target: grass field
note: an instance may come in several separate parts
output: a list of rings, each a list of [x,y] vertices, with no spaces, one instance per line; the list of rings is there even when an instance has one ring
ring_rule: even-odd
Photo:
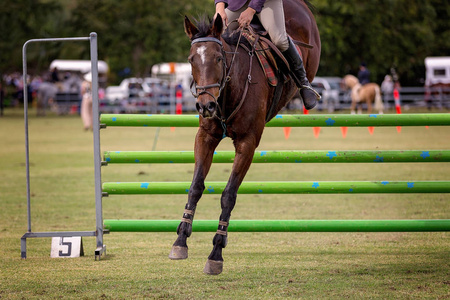
[[[202,269],[211,250],[213,233],[194,233],[189,240],[189,259],[182,261],[168,260],[170,248],[176,237],[176,233],[112,233],[104,237],[108,253],[99,261],[94,261],[95,238],[83,238],[85,257],[69,259],[50,259],[51,238],[28,239],[28,259],[20,259],[20,238],[27,230],[23,115],[20,109],[8,109],[0,121],[0,299],[144,299],[288,299],[450,299],[450,232],[422,233],[229,233],[229,245],[224,250],[224,272],[218,276],[204,275]],[[95,230],[94,180],[92,133],[83,131],[79,116],[50,116],[37,119],[32,112],[30,120],[32,231]],[[345,194],[341,195],[240,195],[231,219],[450,219],[449,194]],[[403,127],[400,134],[393,128],[376,128],[372,136],[366,128],[349,128],[345,140],[339,129],[323,128],[316,139],[311,128],[293,128],[289,139],[285,140],[282,128],[266,128],[259,150],[341,150],[450,149],[450,132],[448,127]],[[393,164],[253,164],[246,178],[250,181],[377,180],[450,180],[449,163],[431,163],[417,164],[397,163]],[[103,219],[180,219],[187,198],[182,195],[112,196],[103,199]],[[192,179],[193,165],[110,165],[102,169],[102,181],[188,181]],[[109,128],[101,132],[102,150],[152,150],[156,128]],[[155,150],[192,150],[195,128],[161,128]],[[196,219],[218,219],[220,208],[219,195],[205,195],[197,208]],[[232,165],[215,163],[207,180],[225,181]],[[232,150],[232,143],[228,138],[220,145],[219,150]]]

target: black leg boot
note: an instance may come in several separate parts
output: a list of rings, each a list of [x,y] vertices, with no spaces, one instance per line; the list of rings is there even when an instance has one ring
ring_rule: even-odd
[[[306,76],[306,72],[304,68],[303,61],[291,39],[289,37],[289,47],[286,51],[282,52],[290,66],[291,70],[291,76],[300,90],[300,94],[303,100],[304,105],[307,110],[309,110],[315,107],[320,99],[320,95],[312,88]]]

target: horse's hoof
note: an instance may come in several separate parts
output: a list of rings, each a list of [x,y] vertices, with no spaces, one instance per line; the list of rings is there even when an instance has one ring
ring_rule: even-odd
[[[187,247],[173,246],[169,255],[169,258],[173,260],[177,260],[186,259],[188,258],[188,249]]]
[[[222,274],[223,266],[223,261],[216,261],[208,259],[203,271],[205,273],[209,275],[219,275],[221,272]]]

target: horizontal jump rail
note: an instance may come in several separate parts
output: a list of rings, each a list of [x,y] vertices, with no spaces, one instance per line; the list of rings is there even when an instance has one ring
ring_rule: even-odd
[[[253,163],[371,163],[432,162],[450,162],[450,150],[400,150],[378,151],[355,151],[343,150],[341,151],[256,151],[253,158]],[[104,161],[107,163],[171,163],[195,163],[194,151],[104,151]],[[214,153],[213,160],[214,163],[233,163],[235,154],[234,151],[218,151]]]
[[[316,182],[312,181],[304,181],[300,182],[288,181],[280,181],[274,182],[268,181],[266,182],[243,182],[238,191],[239,194],[350,194],[373,193],[450,193],[450,181],[377,181],[320,181]],[[105,196],[110,195],[162,194],[188,194],[191,182],[105,182],[103,185],[103,192]],[[226,182],[205,182],[205,189],[204,194],[221,194],[226,186]]]
[[[450,220],[446,219],[436,219],[432,220],[230,220],[228,231],[233,232],[427,232],[450,231]],[[176,232],[178,226],[180,222],[179,220],[104,220],[104,228],[112,232]],[[216,232],[218,224],[218,220],[194,220],[192,230],[196,232]]]
[[[346,114],[338,115],[278,115],[265,125],[271,127],[354,127],[377,126],[446,126],[450,125],[450,114],[446,113],[438,113],[434,114],[381,114],[359,115],[350,115]],[[168,127],[199,127],[199,115],[172,115],[150,114],[102,114],[100,118],[101,127],[114,126]]]

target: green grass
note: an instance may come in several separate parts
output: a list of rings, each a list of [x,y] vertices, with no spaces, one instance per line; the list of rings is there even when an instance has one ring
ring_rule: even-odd
[[[104,237],[107,253],[100,262],[94,260],[95,238],[83,238],[85,257],[69,259],[50,259],[51,238],[27,239],[28,259],[20,259],[20,237],[27,231],[23,118],[21,110],[7,109],[0,123],[0,299],[45,299],[49,298],[86,299],[207,299],[283,299],[287,298],[320,299],[450,299],[450,236],[449,232],[427,233],[230,233],[228,246],[224,251],[224,272],[218,276],[207,276],[201,272],[211,250],[213,233],[194,233],[189,240],[189,260],[172,261],[167,258],[176,233],[112,233]],[[36,118],[31,112],[30,129],[32,215],[32,231],[95,230],[94,180],[92,133],[83,131],[80,117],[74,116]],[[450,203],[448,194],[347,195],[239,195],[232,219],[449,219]],[[322,128],[319,138],[315,139],[311,128],[293,128],[289,140],[284,139],[282,128],[266,128],[259,150],[331,150],[450,149],[450,130],[444,127],[403,127],[400,134],[393,128],[376,128],[372,136],[366,128],[350,128],[344,140],[339,129]],[[253,164],[246,180],[450,180],[449,163],[399,164]],[[187,198],[182,195],[112,196],[103,199],[104,219],[180,219]],[[103,181],[191,181],[193,165],[147,165],[110,165],[102,169]],[[109,128],[101,131],[102,150],[150,150],[153,146],[156,128]],[[161,128],[156,150],[193,150],[194,128]],[[219,195],[204,196],[198,207],[195,219],[218,219],[220,212]],[[231,168],[229,164],[215,164],[207,180],[221,181],[227,179]],[[232,143],[228,138],[220,145],[219,150],[232,150]]]

